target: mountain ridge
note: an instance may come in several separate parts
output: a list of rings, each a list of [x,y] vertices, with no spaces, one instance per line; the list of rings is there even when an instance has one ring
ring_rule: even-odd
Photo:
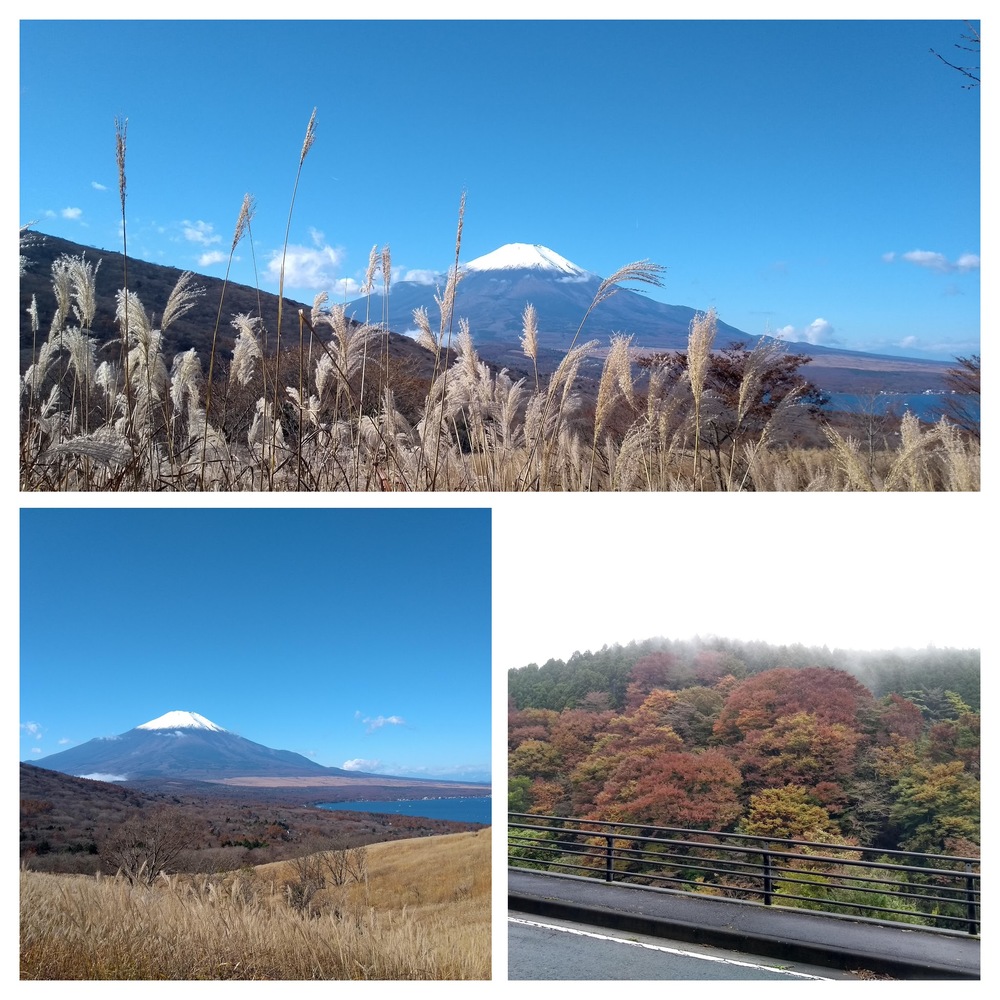
[[[219,781],[238,779],[261,779],[332,778],[368,781],[393,777],[321,765],[295,752],[267,747],[231,732],[196,713],[172,711],[115,736],[94,738],[77,746],[31,761],[37,767],[100,781],[132,781],[149,778],[179,778]],[[411,783],[419,779],[405,779]]]
[[[537,312],[538,370],[545,374],[555,369],[571,343],[599,342],[593,358],[583,368],[584,374],[599,375],[600,356],[615,334],[632,335],[632,350],[637,354],[687,350],[691,322],[702,311],[691,306],[662,303],[622,284],[591,311],[592,304],[606,280],[541,244],[509,243],[458,267],[460,276],[455,295],[454,317],[467,319],[477,353],[488,362],[520,373],[526,362],[521,344],[524,307],[530,303]],[[874,354],[800,342],[782,341],[788,352],[812,358],[802,372],[824,391],[876,392],[880,390],[914,392],[943,389],[946,363],[923,359]],[[422,282],[400,281],[390,286],[387,312],[390,328],[405,332],[413,330],[412,312],[423,307],[432,319],[439,314],[435,296],[439,288]],[[732,326],[719,318],[713,349],[720,350],[739,344],[752,346],[761,338]],[[371,304],[359,298],[345,305],[346,315],[355,316]]]
[[[476,350],[487,363],[527,376],[531,366],[520,345],[523,308],[529,301],[537,308],[539,324],[539,370],[543,375],[555,369],[584,317],[601,279],[541,244],[507,244],[460,267],[465,276],[458,284],[454,316],[468,319]],[[787,350],[813,358],[802,372],[824,391],[867,393],[886,391],[917,393],[945,388],[944,375],[951,363],[851,351],[800,342],[786,342]],[[623,287],[591,313],[579,334],[582,342],[596,339],[605,341],[583,372],[600,375],[600,354],[613,333],[634,334],[633,347],[636,351],[685,350],[694,307],[661,304],[634,290]],[[41,331],[47,329],[55,307],[47,265],[61,252],[96,259],[121,254],[33,232],[38,242],[21,251],[30,264],[20,281],[20,339],[22,371],[31,363],[34,343],[28,312],[33,296],[37,298]],[[414,328],[413,309],[427,307],[433,328],[436,324],[435,285],[402,281],[390,286],[389,333],[391,349],[428,378],[434,367],[433,355],[404,334]],[[223,283],[221,279],[196,275],[209,290],[166,334],[168,352],[194,347],[207,358]],[[148,310],[162,309],[181,270],[129,257],[130,282]],[[98,314],[92,334],[103,342],[117,338],[113,305],[118,282],[109,263],[97,270]],[[557,258],[574,270],[573,274],[551,271],[571,280],[546,280],[547,269],[515,266],[526,261],[508,250],[498,260],[511,266],[484,268],[482,264],[507,247],[533,248],[536,258]],[[226,287],[224,318],[241,311],[257,313],[257,290],[231,282]],[[759,338],[720,321],[716,349],[738,342],[754,344]],[[231,351],[235,333],[225,318],[219,329],[218,351]],[[345,306],[349,318],[363,319],[369,304],[358,298]],[[276,314],[277,295],[259,293],[265,315]],[[657,336],[646,344],[640,331],[651,322],[659,323]],[[286,308],[310,310],[311,306],[286,299]],[[576,281],[576,271],[586,277]]]

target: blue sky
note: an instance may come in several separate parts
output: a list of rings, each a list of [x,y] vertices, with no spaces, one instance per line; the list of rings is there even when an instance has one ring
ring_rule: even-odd
[[[482,509],[38,508],[21,511],[20,760],[33,760],[99,736],[117,735],[172,710],[192,711],[257,743],[306,755],[324,765],[422,777],[488,780],[491,769],[491,514]]]
[[[852,349],[947,359],[980,351],[980,95],[929,51],[959,60],[963,20],[914,21],[279,21],[23,21],[20,34],[20,221],[52,234],[110,250],[122,247],[114,120],[127,117],[127,228],[129,253],[158,263],[223,276],[244,194],[256,199],[251,237],[238,245],[231,278],[277,291],[276,272],[307,123],[316,108],[315,140],[304,161],[291,221],[284,291],[307,302],[324,290],[335,303],[357,296],[373,245],[390,245],[393,279],[430,280],[453,262],[459,200],[467,192],[462,257],[466,262],[509,242],[542,243],[588,270],[604,275],[643,258],[667,266],[665,287],[650,293],[662,301],[718,311],[721,319],[749,333]],[[940,17],[940,5],[890,4],[885,9]],[[529,10],[557,14],[578,8],[541,3]],[[864,18],[881,10],[847,5]]]

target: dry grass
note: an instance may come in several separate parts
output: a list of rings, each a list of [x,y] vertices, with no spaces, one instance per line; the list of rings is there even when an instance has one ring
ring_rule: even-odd
[[[290,889],[301,876],[293,863],[285,862],[218,876],[164,876],[151,887],[130,886],[116,879],[21,872],[21,978],[67,980],[148,979],[185,980],[474,980],[491,978],[490,872],[491,829],[369,846],[367,882],[320,888],[305,906],[292,906]]]
[[[436,331],[423,309],[414,316],[420,342],[434,354],[434,373],[428,388],[403,408],[398,399],[413,386],[391,370],[386,319],[391,272],[389,247],[373,248],[364,288],[370,294],[381,264],[383,320],[355,327],[319,296],[309,317],[299,312],[297,339],[282,331],[281,296],[273,330],[263,316],[236,316],[238,336],[226,379],[216,385],[218,327],[225,310],[221,300],[207,360],[191,350],[170,359],[163,352],[163,331],[202,293],[185,274],[166,303],[143,303],[127,286],[118,292],[119,357],[101,359],[89,323],[94,314],[94,270],[83,259],[61,258],[52,269],[57,311],[47,335],[33,315],[33,362],[20,380],[20,486],[23,491],[363,491],[978,490],[979,445],[943,421],[932,429],[906,424],[896,453],[862,456],[859,445],[830,430],[828,447],[797,455],[774,445],[776,425],[798,415],[791,395],[762,429],[746,419],[769,391],[763,375],[779,347],[763,338],[750,358],[735,404],[726,404],[705,383],[717,324],[714,311],[696,317],[690,330],[687,371],[650,370],[645,406],[635,401],[630,340],[614,337],[591,409],[578,381],[582,363],[597,343],[580,341],[587,318],[627,280],[657,286],[664,268],[643,260],[625,266],[601,283],[561,363],[546,383],[537,372],[539,317],[531,306],[524,311],[522,349],[534,369],[534,386],[492,369],[477,356],[472,329],[455,314],[465,197],[458,218],[454,265],[437,303],[441,318]],[[125,198],[125,125],[116,122],[123,221]],[[239,213],[232,249],[248,229],[255,207],[247,195]],[[316,130],[314,110],[299,157],[295,189]],[[159,310],[160,328],[154,328],[148,307]]]
[[[597,342],[580,343],[569,350],[551,377],[529,386],[480,360],[467,322],[461,318],[453,338],[448,315],[453,289],[442,298],[442,325],[435,333],[425,313],[416,317],[423,342],[435,353],[435,373],[414,421],[401,413],[380,347],[382,326],[354,326],[319,297],[310,317],[299,315],[302,345],[276,359],[265,354],[266,335],[260,317],[236,316],[237,335],[228,381],[216,394],[226,402],[215,405],[202,362],[192,349],[169,360],[162,351],[163,329],[155,329],[144,305],[133,293],[119,293],[118,320],[127,332],[122,348],[125,365],[96,360],[97,344],[80,320],[92,314],[94,271],[81,259],[59,259],[52,276],[58,307],[56,320],[21,380],[21,490],[40,490],[201,490],[584,491],[761,490],[828,491],[966,491],[979,489],[979,444],[943,420],[930,427],[909,416],[903,422],[896,450],[875,452],[829,428],[827,447],[797,450],[772,443],[783,422],[806,419],[790,393],[762,429],[745,419],[768,388],[761,375],[780,347],[764,340],[751,352],[735,405],[729,406],[703,385],[715,317],[696,317],[689,340],[689,371],[650,370],[645,400],[638,402],[632,380],[630,339],[614,337],[590,410],[578,383],[581,365]],[[186,273],[163,308],[164,322],[183,314],[200,292]],[[537,318],[531,310],[525,316],[524,351],[534,361]],[[706,449],[717,422],[727,437],[724,448]],[[363,388],[375,375],[379,385]]]

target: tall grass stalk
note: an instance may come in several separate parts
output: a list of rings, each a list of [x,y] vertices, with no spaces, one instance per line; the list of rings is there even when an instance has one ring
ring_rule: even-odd
[[[594,422],[594,434],[591,454],[590,471],[587,490],[593,489],[593,473],[598,441],[610,411],[619,399],[623,399],[634,408],[634,400],[629,349],[633,337],[612,336],[611,345],[602,372],[598,390]]]
[[[368,265],[361,291],[365,298],[366,309],[364,326],[368,327],[370,320],[370,300],[372,291],[374,287],[374,278],[379,258],[377,243],[370,250]],[[362,359],[359,398],[359,414],[364,405],[367,370],[367,341]],[[359,473],[360,467],[361,435],[360,431],[361,425],[359,420],[355,441],[355,472],[354,489],[358,490],[360,484]]]
[[[291,223],[297,191],[305,159],[315,140],[317,109],[314,108],[310,117],[302,145],[287,217],[280,264],[276,330],[276,354],[280,355],[283,311],[283,291],[286,267],[287,253]],[[274,386],[274,407],[275,415],[280,409],[279,394],[280,386],[276,379]],[[272,431],[271,452],[273,457],[277,441],[277,421],[272,419]],[[268,487],[273,490],[274,482],[273,477],[275,471],[274,467],[268,467]]]
[[[700,481],[701,473],[700,463],[701,427],[701,414],[705,383],[711,351],[717,328],[717,320],[714,307],[705,314],[697,314],[691,324],[688,343],[688,372],[694,408],[694,436],[693,475],[696,482]]]
[[[116,157],[120,206],[122,223],[122,237],[123,251],[122,255],[123,287],[127,294],[129,285],[128,276],[128,264],[126,206],[127,179],[125,167],[127,146],[127,129],[128,119],[116,116],[114,122],[116,141]],[[128,308],[126,303],[124,326],[121,330],[120,351],[120,361],[124,370],[125,399],[127,412],[127,428],[126,439],[131,446],[135,438],[132,433],[134,421],[131,381],[129,366],[129,352],[127,330],[129,325]]]
[[[204,479],[208,437],[207,424],[210,419],[211,409],[213,379],[218,333],[222,318],[223,305],[230,272],[235,251],[247,231],[254,212],[254,200],[248,192],[244,197],[235,227],[223,282],[212,338],[207,381],[205,410],[206,430],[202,440],[201,466],[199,476],[200,489],[204,490],[206,484]],[[166,327],[166,312],[163,319]]]
[[[634,281],[662,288],[662,276],[666,267],[643,260],[627,264],[602,281],[586,311],[569,345],[567,357],[572,355],[588,318],[597,307],[616,293],[623,281]],[[556,414],[553,435],[543,441],[536,439],[530,443],[527,458],[518,480],[527,482],[527,472],[536,450],[540,448],[542,453],[541,470],[542,481],[538,487],[544,489],[545,476],[550,465],[554,447],[558,441],[565,410],[561,404]],[[550,382],[550,391],[546,393],[543,409],[539,423],[542,428],[546,428],[549,409],[553,396]],[[564,393],[561,398],[562,404],[569,397]]]
[[[460,199],[453,264],[449,272],[443,296],[437,299],[441,314],[439,342],[447,334],[443,372],[442,399],[447,395],[448,377],[448,360],[450,355],[454,322],[454,306],[460,275],[459,267],[467,192],[463,191]],[[440,422],[434,435],[435,445],[433,467],[428,488],[433,491],[437,486],[441,457],[440,451],[442,427]],[[443,405],[440,411],[440,421],[444,419],[444,410]]]

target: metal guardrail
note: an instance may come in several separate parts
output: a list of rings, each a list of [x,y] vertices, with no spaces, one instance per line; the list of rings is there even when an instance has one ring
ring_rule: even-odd
[[[571,873],[611,881],[664,886],[721,897],[761,899],[765,905],[797,906],[829,913],[840,913],[925,926],[962,930],[978,936],[980,923],[980,876],[978,859],[687,829],[606,822],[563,817],[508,813],[508,867]]]

